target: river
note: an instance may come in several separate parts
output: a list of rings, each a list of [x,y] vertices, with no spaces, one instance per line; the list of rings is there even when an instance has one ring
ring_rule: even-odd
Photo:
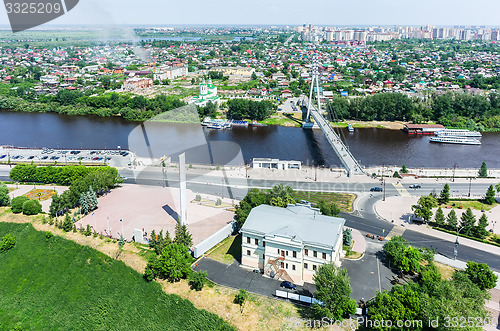
[[[127,121],[119,118],[102,118],[91,116],[69,116],[52,113],[30,113],[0,112],[0,145],[9,145],[27,147],[78,148],[131,148],[139,153],[148,155],[148,149],[144,146],[154,146],[155,153],[176,154],[184,149],[191,151],[187,155],[187,163],[225,163],[212,160],[204,153],[199,152],[196,146],[205,145],[207,141],[218,147],[222,142],[241,148],[244,160],[248,162],[255,157],[271,157],[286,160],[299,160],[308,165],[340,166],[340,162],[320,130],[305,130],[297,128],[275,126],[261,127],[234,127],[230,130],[216,131],[207,129],[195,124],[169,123],[160,123],[148,124],[143,131],[139,123]],[[342,131],[346,141],[352,153],[364,166],[405,164],[410,167],[434,167],[451,168],[455,163],[460,168],[478,168],[485,160],[489,168],[500,168],[500,133],[484,133],[481,146],[439,144],[429,143],[428,136],[410,136],[400,131],[375,128],[358,129],[353,133]],[[148,144],[138,142],[148,140]]]

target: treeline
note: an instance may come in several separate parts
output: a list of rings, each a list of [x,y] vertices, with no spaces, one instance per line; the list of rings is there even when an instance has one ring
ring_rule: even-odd
[[[229,110],[228,111],[228,118],[238,120],[244,119],[257,120],[263,120],[269,117],[275,108],[272,102],[266,100],[264,101],[255,101],[243,99],[232,99],[227,102]]]
[[[23,164],[19,164],[12,168],[9,175],[12,180],[18,182],[33,182],[47,184],[69,185],[79,179],[83,178],[92,172],[106,171],[110,170],[118,176],[116,169],[108,166],[92,167],[88,167],[80,165],[70,165],[57,167],[53,166],[40,166]]]
[[[24,182],[35,182],[47,184],[54,184],[69,185],[69,189],[65,191],[60,195],[57,194],[52,197],[52,202],[50,206],[50,215],[57,216],[64,214],[70,209],[79,206],[83,203],[84,207],[84,213],[96,208],[97,206],[97,196],[103,195],[122,181],[116,169],[108,166],[96,167],[74,166],[72,165],[59,167],[27,165],[17,165],[10,171],[10,178],[15,181]],[[92,202],[88,206],[87,202]]]
[[[424,99],[418,98],[411,98],[406,95],[398,93],[386,93],[350,99],[337,97],[330,101],[328,105],[328,114],[332,120],[346,120],[350,119],[368,121],[376,120],[383,121],[392,121],[397,120],[418,123],[430,121],[437,122],[448,127],[457,127],[477,130],[500,129],[500,94],[492,93],[488,96],[465,94],[454,94],[450,92],[442,95],[432,94]]]
[[[384,251],[390,261],[390,265],[409,275],[417,275],[417,277],[402,277],[405,282],[401,285],[395,285],[392,289],[377,293],[375,297],[367,303],[369,320],[374,322],[373,330],[388,330],[401,323],[397,329],[406,330],[427,330],[431,328],[439,330],[452,329],[458,329],[461,322],[467,320],[467,329],[481,329],[485,325],[490,324],[489,314],[485,308],[485,301],[490,297],[488,290],[496,285],[497,278],[487,265],[468,261],[464,271],[456,270],[448,280],[443,278],[438,268],[433,261],[433,254],[429,252],[422,253],[419,249],[412,246],[403,238],[396,236],[384,245]],[[386,327],[389,322],[393,323],[392,327]]]
[[[55,95],[46,95],[40,96],[36,99],[30,97],[26,95],[21,98],[12,96],[0,96],[0,110],[16,111],[23,112],[53,112],[70,115],[95,115],[103,117],[116,116],[120,116],[125,119],[130,120],[142,121],[150,119],[156,115],[185,105],[178,97],[174,96],[157,95],[153,98],[149,99],[142,96],[133,96],[125,94],[114,93],[109,93],[97,96],[88,96],[79,91],[69,90],[61,90]]]

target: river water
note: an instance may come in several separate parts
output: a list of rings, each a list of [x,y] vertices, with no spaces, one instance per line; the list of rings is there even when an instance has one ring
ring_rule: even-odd
[[[215,160],[203,151],[209,141],[215,156],[217,145],[221,154],[240,148],[244,159],[248,163],[253,157],[271,157],[286,160],[299,160],[308,165],[341,166],[340,162],[321,131],[277,126],[259,127],[234,127],[230,130],[218,131],[210,130],[195,124],[167,123],[148,123],[143,127],[137,122],[132,122],[117,118],[102,118],[90,116],[68,116],[51,113],[30,113],[0,112],[0,145],[9,145],[27,147],[78,148],[129,148],[142,155],[175,155],[184,150],[188,151],[186,159],[190,163],[206,163],[223,164],[229,162],[223,157]],[[346,141],[352,153],[364,166],[405,164],[410,167],[434,167],[451,168],[455,164],[460,168],[478,168],[485,160],[489,168],[500,168],[500,133],[484,133],[480,146],[439,144],[429,143],[428,136],[410,136],[400,131],[372,128],[358,129],[353,133],[342,131]]]

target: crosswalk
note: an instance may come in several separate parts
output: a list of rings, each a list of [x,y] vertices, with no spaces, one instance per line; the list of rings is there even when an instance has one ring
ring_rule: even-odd
[[[390,240],[393,236],[402,236],[406,229],[402,227],[398,226],[394,226],[392,230],[389,232],[385,238],[386,240]]]
[[[391,184],[394,186],[401,196],[406,197],[410,197],[410,195],[409,193],[404,187],[401,183],[396,183],[398,184]]]

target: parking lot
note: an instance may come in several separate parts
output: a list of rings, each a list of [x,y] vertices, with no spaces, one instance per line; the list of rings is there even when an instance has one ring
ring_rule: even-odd
[[[51,149],[47,148],[39,149],[12,148],[8,147],[0,147],[0,162],[5,163],[43,163],[74,164],[106,164],[114,166],[125,166],[131,162],[132,156],[131,152],[124,150],[83,150],[61,149]]]
[[[312,296],[315,290],[314,284],[304,283],[304,286],[297,286],[296,290],[285,289],[280,287],[281,281],[279,280],[266,277],[259,273],[254,272],[245,268],[240,267],[238,262],[234,261],[231,265],[225,264],[205,257],[200,259],[193,268],[195,271],[204,270],[207,272],[207,278],[217,284],[237,289],[244,289],[252,293],[270,297],[274,297],[276,290],[280,290],[308,296]]]

